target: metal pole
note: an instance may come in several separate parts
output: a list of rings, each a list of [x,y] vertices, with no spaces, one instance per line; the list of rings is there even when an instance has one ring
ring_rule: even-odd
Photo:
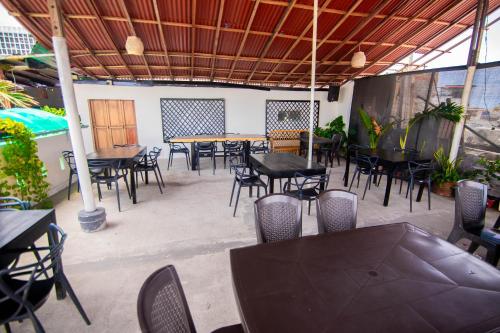
[[[318,0],[314,0],[313,23],[312,53],[311,70],[311,76],[310,99],[309,136],[308,155],[308,162],[311,163],[312,161],[313,139],[314,124],[315,94],[315,86],[316,64],[316,54],[317,30],[318,8]]]
[[[488,10],[488,0],[479,0],[477,5],[476,14],[468,57],[467,66],[468,66],[461,99],[461,104],[464,109],[464,113],[462,118],[455,126],[449,157],[450,161],[454,161],[457,157],[464,128],[468,105],[469,103],[471,90],[482,42],[482,34],[483,36],[485,22]]]

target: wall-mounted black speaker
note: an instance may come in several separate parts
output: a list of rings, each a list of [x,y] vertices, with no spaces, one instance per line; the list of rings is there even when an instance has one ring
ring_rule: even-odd
[[[328,102],[338,101],[340,90],[340,86],[329,86],[327,101],[328,99]]]

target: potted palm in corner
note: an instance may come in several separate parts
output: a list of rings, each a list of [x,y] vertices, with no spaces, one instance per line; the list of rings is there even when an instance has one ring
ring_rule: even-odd
[[[453,197],[453,190],[456,184],[461,178],[459,167],[461,163],[461,159],[458,158],[453,161],[449,161],[449,156],[444,153],[444,149],[441,147],[434,153],[434,157],[436,164],[436,168],[432,175],[432,191],[437,194],[442,196],[449,197]]]

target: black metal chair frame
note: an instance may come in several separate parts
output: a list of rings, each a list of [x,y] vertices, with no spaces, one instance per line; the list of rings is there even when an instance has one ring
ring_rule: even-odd
[[[334,133],[331,138],[332,142],[330,146],[328,147],[322,147],[320,150],[323,155],[324,155],[325,161],[325,166],[327,166],[328,162],[329,160],[330,162],[330,167],[333,167],[333,158],[336,157],[338,164],[339,167],[340,165],[340,149],[342,145],[342,134],[338,133]]]
[[[189,156],[190,152],[189,150],[184,143],[176,143],[168,142],[169,148],[169,155],[167,167],[167,171],[172,166],[174,154],[184,154],[185,156],[187,168],[189,171],[190,167],[190,160]]]
[[[307,176],[297,172],[294,176],[294,182],[286,182],[283,186],[283,193],[293,196],[301,200],[308,200],[308,215],[310,215],[311,201],[315,200],[322,192],[328,188],[331,170],[329,170],[324,174]],[[290,188],[294,186],[293,190]],[[323,187],[323,190],[320,189]]]
[[[123,161],[121,160],[91,160],[87,162],[89,163],[89,168],[100,168],[104,170],[102,173],[94,174],[91,175],[91,182],[97,184],[99,202],[102,198],[102,194],[100,186],[101,185],[111,186],[112,183],[115,183],[116,193],[119,211],[121,211],[121,207],[119,191],[119,187],[118,183],[120,179],[123,179],[126,185],[127,191],[130,199],[131,195],[130,190],[127,178],[128,174],[128,169],[121,168]],[[120,174],[120,170],[122,171]]]
[[[30,319],[37,333],[45,332],[43,326],[34,312],[45,303],[49,295],[52,288],[56,282],[60,283],[63,288],[67,293],[88,326],[91,323],[62,269],[61,260],[64,243],[67,237],[60,227],[54,224],[49,224],[49,235],[52,245],[47,247],[32,247],[28,249],[24,249],[10,250],[19,255],[7,268],[0,270],[0,304],[5,302],[11,310],[10,314],[0,314],[0,325],[5,325],[6,331],[10,332],[9,322]],[[19,265],[21,255],[31,252],[35,254],[36,262],[32,263]],[[40,253],[48,253],[41,257]],[[38,293],[33,291],[38,289]],[[18,279],[21,277],[25,279]]]
[[[481,233],[485,225],[485,220],[487,197],[487,186],[484,184],[469,180],[460,180],[455,187],[455,213],[454,224],[451,232],[447,239],[448,242],[454,244],[463,238],[469,239],[471,243],[468,249],[468,253],[474,253],[480,245],[487,249],[486,261],[496,267],[500,258],[500,246],[489,242],[481,237]],[[463,220],[462,205],[460,201],[462,193],[462,187],[471,186],[479,190],[482,190],[481,215],[478,220],[472,223],[468,222],[468,226],[465,225]]]
[[[357,216],[357,194],[343,190],[333,189],[322,192],[316,199],[317,214],[318,234],[328,233],[327,227],[327,223],[328,215],[327,217],[326,207],[323,206],[322,202],[329,199],[346,199],[352,202],[352,206],[351,217],[350,221],[346,221],[348,225],[348,227],[338,231],[348,230],[356,228]]]
[[[195,144],[195,148],[196,164],[198,171],[199,176],[200,174],[200,158],[206,157],[210,157],[212,159],[213,165],[213,173],[215,176],[216,162],[216,155],[217,147],[215,143],[213,142],[196,142]]]
[[[231,158],[233,156],[238,156],[243,157],[244,155],[243,146],[241,141],[224,141],[226,142],[222,142],[223,150],[224,168],[226,168],[227,158]]]
[[[143,162],[136,165],[135,169],[136,175],[136,180],[138,171],[142,174],[142,172],[150,172],[150,171],[154,172],[157,183],[161,194],[163,194],[162,187],[166,187],[165,186],[159,166],[158,162],[158,158],[161,152],[160,148],[154,147],[148,154],[148,158]]]
[[[269,143],[266,139],[266,141],[253,141],[250,147],[250,153],[255,154],[262,154],[269,153],[270,151],[269,147]]]
[[[238,159],[240,159],[240,156],[231,156],[230,159],[230,167],[235,173],[229,205],[231,207],[235,190],[236,184],[238,184],[238,188],[233,215],[233,218],[236,213],[240,195],[241,189],[243,187],[249,187],[249,196],[252,197],[252,188],[257,186],[257,197],[260,197],[260,187],[263,187],[266,195],[267,195],[267,184],[262,181],[259,174],[255,173],[251,168],[247,167],[245,163],[238,163]]]
[[[368,175],[363,194],[362,200],[364,200],[366,193],[367,189],[371,189],[372,176],[373,177],[377,175],[382,176],[384,173],[378,171],[378,164],[379,158],[366,155],[360,154],[358,150],[355,150],[355,160],[356,166],[349,188],[350,193],[355,178],[357,177],[357,188],[359,188],[360,176],[361,174]]]
[[[412,212],[413,193],[414,185],[418,184],[427,186],[428,198],[428,210],[431,210],[431,188],[432,184],[431,175],[434,170],[432,163],[420,163],[409,161],[408,164],[408,174],[409,172],[406,197],[408,197],[408,191],[410,194],[410,212]]]
[[[31,203],[27,201],[23,201],[16,197],[0,197],[0,211],[5,210],[27,210],[31,208]]]
[[[66,162],[66,163],[69,168],[69,175],[68,184],[67,199],[70,200],[70,197],[72,182],[73,175],[76,175],[78,180],[78,175],[74,158],[74,153],[71,151],[63,151],[62,153],[63,157]],[[77,188],[78,192],[80,190],[80,186],[79,181],[77,181]]]

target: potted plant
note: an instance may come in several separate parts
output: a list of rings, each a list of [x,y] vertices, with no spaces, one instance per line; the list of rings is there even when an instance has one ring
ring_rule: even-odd
[[[441,146],[434,154],[434,158],[437,165],[435,170],[432,175],[432,191],[437,194],[442,196],[451,197],[453,196],[453,189],[456,184],[461,178],[459,167],[461,163],[461,159],[458,158],[453,161],[450,161],[449,156],[443,152],[444,150]]]
[[[370,116],[363,108],[358,108],[358,114],[359,112],[361,122],[367,131],[369,139],[369,147],[372,149],[376,149],[378,145],[380,138],[392,128],[394,122],[388,123],[384,125],[380,124],[375,118]]]

